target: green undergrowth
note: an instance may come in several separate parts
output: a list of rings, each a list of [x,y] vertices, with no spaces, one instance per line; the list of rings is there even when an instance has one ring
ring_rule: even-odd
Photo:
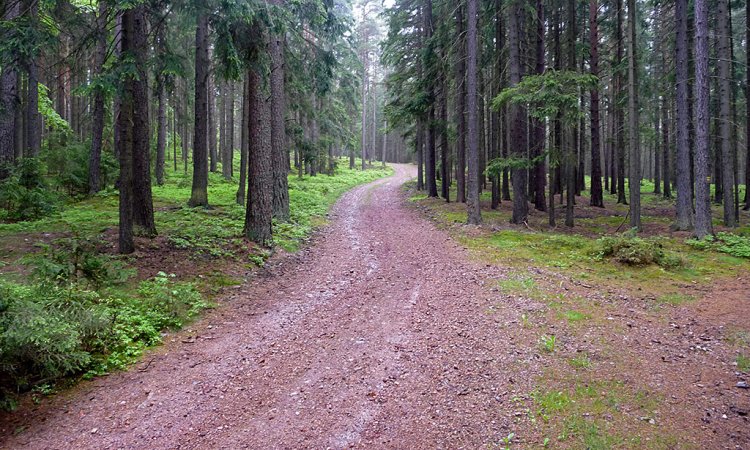
[[[145,350],[160,343],[166,331],[179,329],[197,317],[201,311],[211,306],[211,298],[224,287],[237,285],[240,281],[214,268],[223,261],[238,261],[248,245],[242,238],[244,207],[236,203],[237,180],[225,180],[218,174],[209,174],[209,208],[190,208],[185,204],[190,195],[191,179],[181,171],[169,171],[165,186],[153,186],[156,225],[160,236],[169,247],[186,251],[186,257],[216,260],[201,274],[201,266],[184,277],[175,276],[166,268],[154,277],[137,282],[138,259],[109,255],[112,243],[103,240],[118,224],[118,196],[115,190],[106,190],[93,197],[63,205],[53,213],[34,221],[0,223],[0,268],[6,268],[0,276],[0,408],[13,409],[20,393],[33,391],[33,398],[54,392],[57,386],[83,378],[88,378],[124,368],[138,360]],[[290,222],[275,224],[274,244],[288,251],[297,250],[316,228],[325,224],[329,208],[343,193],[353,187],[392,174],[391,168],[353,170],[338,168],[334,176],[289,176]],[[267,250],[255,249],[247,257],[250,263],[261,265],[270,254]],[[155,241],[144,244],[146,251],[164,249]]]
[[[236,203],[237,177],[227,181],[218,173],[209,173],[209,208],[191,208],[187,206],[191,188],[191,175],[180,171],[167,170],[167,177],[164,186],[153,185],[153,193],[156,225],[160,236],[164,236],[173,248],[189,250],[192,254],[213,257],[234,257],[243,246],[242,235],[245,207]],[[390,175],[393,169],[379,167],[366,170],[349,170],[348,165],[341,163],[333,176],[321,174],[314,177],[306,175],[301,179],[294,175],[289,175],[290,221],[285,223],[276,222],[274,230],[274,243],[287,251],[296,251],[317,226],[324,224],[326,214],[333,203],[346,191],[357,185],[365,183]],[[52,233],[59,234],[73,231],[85,235],[95,235],[117,226],[118,220],[118,194],[114,189],[108,189],[90,198],[63,206],[61,210],[39,220],[8,223],[0,223],[0,240],[20,234]]]
[[[639,448],[666,449],[682,445],[678,437],[662,426],[658,411],[661,399],[658,394],[635,387],[617,379],[596,379],[591,375],[591,371],[581,372],[591,366],[588,356],[571,360],[571,365],[576,371],[575,375],[563,375],[553,381],[547,381],[531,394],[535,408],[533,412],[536,422],[541,425],[545,433],[544,441],[556,448],[584,448],[594,450]],[[556,378],[551,374],[548,379]]]
[[[60,253],[36,258],[34,276],[26,284],[0,278],[0,397],[0,406],[13,410],[18,394],[34,389],[52,393],[57,382],[78,377],[88,378],[124,368],[138,359],[146,349],[161,342],[164,331],[179,329],[211,304],[192,282],[177,281],[175,275],[161,272],[154,277],[137,283],[126,282],[132,273],[112,258],[91,254],[83,257],[74,250],[67,261],[60,257]]]

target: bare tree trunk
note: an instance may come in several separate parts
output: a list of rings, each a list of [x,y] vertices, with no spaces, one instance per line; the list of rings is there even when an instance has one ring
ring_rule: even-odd
[[[207,88],[208,94],[208,141],[209,163],[209,168],[210,172],[216,172],[217,170],[218,157],[217,142],[217,126],[216,117],[217,113],[215,88],[216,84],[216,77],[209,75]],[[244,201],[240,204],[244,204]]]
[[[455,114],[455,118],[457,130],[456,143],[456,180],[457,192],[456,201],[462,203],[466,203],[466,181],[465,177],[466,157],[466,118],[465,114],[466,106],[466,83],[465,85],[466,73],[465,60],[466,50],[464,32],[464,9],[460,4],[456,9],[456,39],[457,45],[455,66],[454,67],[454,82],[456,87]]]
[[[233,173],[234,136],[234,113],[235,85],[234,81],[229,81],[227,84],[227,96],[225,100],[227,111],[226,134],[227,132],[226,143],[222,156],[222,174],[225,180],[231,180]]]
[[[627,204],[625,193],[625,153],[624,130],[623,124],[624,120],[624,114],[621,106],[619,106],[623,89],[623,79],[621,67],[623,60],[623,12],[622,0],[616,0],[616,13],[617,17],[616,34],[616,64],[618,68],[615,75],[615,116],[617,159],[617,186],[618,204]]]
[[[688,230],[693,228],[693,192],[691,178],[692,171],[691,166],[690,115],[688,101],[689,96],[688,73],[688,0],[676,0],[675,7],[676,33],[676,112],[677,116],[676,161],[676,179],[677,183],[676,190],[676,218],[675,229],[680,230]]]
[[[467,73],[466,77],[467,93],[468,123],[467,136],[468,149],[467,210],[467,223],[475,225],[482,224],[480,201],[479,170],[478,114],[477,107],[477,53],[478,49],[477,34],[477,0],[467,0]]]
[[[157,111],[157,136],[156,159],[156,166],[155,170],[157,185],[164,185],[164,171],[167,133],[167,125],[166,104],[167,100],[166,81],[166,76],[161,69],[156,77],[158,102]],[[166,23],[159,24],[159,30],[157,34],[157,46],[159,54],[163,58],[166,54],[166,40],[165,31]]]
[[[248,239],[261,245],[270,245],[272,237],[273,197],[273,171],[270,120],[270,106],[261,88],[261,79],[259,74],[251,68],[248,72],[249,141],[248,154],[248,181],[247,204],[244,230],[244,234]]]
[[[628,0],[628,29],[629,63],[628,67],[629,73],[628,79],[629,111],[629,163],[630,219],[631,228],[641,229],[641,204],[640,193],[641,171],[640,139],[639,124],[639,88],[636,64],[637,59],[636,46],[636,17],[635,0]]]
[[[154,237],[157,233],[155,224],[151,184],[150,155],[150,134],[147,63],[148,57],[148,47],[147,18],[145,4],[134,8],[134,14],[133,19],[134,31],[131,37],[132,46],[129,50],[134,57],[137,74],[137,79],[132,81],[134,106],[133,105],[132,130],[133,147],[132,151],[133,165],[133,222],[145,236]]]
[[[504,63],[502,55],[504,44],[503,18],[502,13],[502,0],[495,0],[494,4],[495,36],[495,40],[494,81],[493,86],[495,92],[501,92],[503,88],[503,71]],[[491,114],[491,127],[493,131],[493,140],[490,151],[490,161],[501,157],[502,147],[502,134],[501,119],[499,111],[493,111]],[[500,176],[498,174],[491,176],[491,209],[497,209],[501,202],[500,191]]]
[[[708,0],[695,0],[695,44],[694,53],[695,75],[695,94],[694,98],[695,138],[694,166],[695,172],[695,224],[694,235],[699,239],[713,233],[711,214],[709,177],[709,82],[708,59]]]
[[[207,91],[209,66],[208,55],[208,16],[205,12],[201,12],[197,20],[195,47],[196,51],[195,62],[195,86],[193,164],[193,175],[191,197],[188,203],[190,207],[208,206],[207,186],[208,182],[208,160],[207,143],[208,95]]]
[[[240,171],[239,184],[236,196],[236,203],[240,205],[245,205],[246,195],[248,162],[249,128],[249,105],[248,101],[249,95],[249,81],[246,72],[243,83],[242,108],[241,127],[242,125],[241,136],[240,161]]]
[[[533,121],[534,144],[535,148],[532,154],[538,159],[533,168],[534,176],[534,198],[535,208],[539,211],[546,211],[547,207],[545,195],[546,181],[546,167],[544,155],[545,146],[546,126],[544,121],[535,118]],[[536,7],[536,68],[535,72],[540,75],[544,73],[545,69],[545,48],[544,44],[545,34],[545,29],[544,6],[542,0],[537,0]]]
[[[590,0],[589,9],[590,41],[590,67],[591,75],[597,79],[597,85],[590,91],[591,99],[590,109],[591,117],[591,192],[590,205],[597,207],[604,207],[601,180],[600,130],[599,99],[599,88],[598,47],[599,43],[598,32],[598,4],[597,0]]]
[[[0,180],[6,179],[10,173],[10,168],[15,159],[16,137],[16,112],[20,107],[18,84],[19,77],[17,68],[19,64],[13,64],[2,67],[0,74]],[[16,19],[20,11],[20,0],[6,5],[3,20],[10,21]]]
[[[285,66],[283,37],[279,34],[272,34],[270,44],[271,73],[270,78],[271,102],[271,132],[273,176],[273,216],[279,220],[286,222],[289,218],[288,172],[286,160],[288,151],[287,147],[285,119],[286,115],[286,96],[284,82]]]
[[[723,206],[723,215],[724,225],[728,227],[736,227],[737,223],[735,217],[733,191],[734,193],[734,157],[732,149],[732,126],[730,106],[732,95],[730,90],[732,81],[730,41],[729,10],[728,0],[718,0],[718,21],[719,59],[718,63],[720,92],[719,96],[720,108],[719,114],[722,156],[721,162],[722,172],[722,184],[725,195]]]
[[[32,54],[26,62],[28,71],[27,84],[27,96],[25,126],[26,131],[24,140],[25,146],[25,155],[28,157],[37,157],[41,148],[41,116],[39,112],[38,78],[39,74],[37,59],[38,55]],[[38,14],[39,2],[36,0],[28,0],[28,13],[30,20],[36,23]]]

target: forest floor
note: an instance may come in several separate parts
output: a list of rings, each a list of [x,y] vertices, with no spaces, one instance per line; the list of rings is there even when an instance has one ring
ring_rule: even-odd
[[[745,283],[750,267],[745,260],[685,246],[682,234],[664,238],[662,246],[686,260],[682,268],[630,267],[595,258],[595,231],[612,232],[623,219],[621,206],[602,212],[581,208],[582,220],[576,234],[562,229],[540,232],[507,226],[507,208],[485,214],[486,226],[472,227],[460,224],[465,206],[425,198],[402,186],[415,175],[415,167],[395,165],[395,175],[351,190],[333,207],[329,223],[303,251],[270,257],[262,270],[239,286],[225,287],[217,307],[184,331],[169,336],[132,369],[96,379],[0,418],[0,448],[694,448],[750,448],[750,391],[737,386],[746,381],[750,343],[750,290]],[[529,226],[536,229],[544,216],[533,215]],[[660,223],[658,205],[649,213]]]

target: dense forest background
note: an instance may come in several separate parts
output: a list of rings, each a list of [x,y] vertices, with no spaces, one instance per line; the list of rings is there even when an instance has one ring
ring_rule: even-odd
[[[711,204],[722,205],[721,224],[735,228],[749,198],[741,188],[747,181],[747,35],[747,4],[739,1],[501,1],[426,1],[399,1],[385,12],[390,27],[384,45],[389,123],[407,130],[414,142],[419,172],[417,184],[431,196],[449,199],[451,183],[456,183],[455,200],[469,202],[468,222],[480,223],[480,191],[490,191],[490,208],[496,208],[501,201],[513,201],[512,223],[527,223],[530,205],[549,214],[549,226],[557,224],[554,196],[558,195],[566,226],[574,226],[576,201],[604,208],[604,193],[615,195],[617,204],[628,204],[629,226],[641,230],[642,181],[649,181],[649,193],[675,200],[673,230],[692,230],[698,238],[712,234]]]

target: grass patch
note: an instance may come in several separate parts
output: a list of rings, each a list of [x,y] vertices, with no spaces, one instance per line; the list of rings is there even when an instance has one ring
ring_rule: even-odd
[[[536,289],[537,289],[537,283],[533,278],[529,277],[521,277],[517,278],[511,278],[499,281],[498,286],[500,290],[506,293],[527,293]]]
[[[674,306],[677,306],[692,302],[696,299],[691,295],[684,294],[680,293],[672,293],[670,294],[665,294],[658,297],[656,301],[660,304],[666,304]]]
[[[736,362],[738,370],[742,372],[746,372],[750,371],[750,356],[747,356],[741,353],[739,354],[738,354],[736,358]]]
[[[575,357],[568,360],[570,366],[576,369],[586,369],[590,368],[592,364],[588,354],[583,353]]]

